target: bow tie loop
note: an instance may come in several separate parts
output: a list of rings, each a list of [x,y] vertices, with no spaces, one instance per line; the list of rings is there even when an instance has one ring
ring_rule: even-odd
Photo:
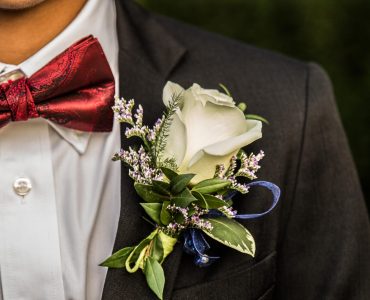
[[[0,76],[0,128],[11,121],[25,121],[31,118],[42,117],[65,127],[77,130],[91,132],[108,132],[112,130],[113,124],[113,112],[111,108],[114,103],[115,84],[114,77],[100,44],[97,39],[92,36],[88,36],[74,44],[67,49],[30,77],[28,79],[21,70],[15,70]]]

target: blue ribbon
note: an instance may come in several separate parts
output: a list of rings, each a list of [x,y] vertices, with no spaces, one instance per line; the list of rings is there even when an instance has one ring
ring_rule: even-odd
[[[210,248],[209,244],[208,244],[200,230],[191,228],[184,232],[184,248],[185,252],[191,255],[194,255],[194,264],[200,267],[204,267],[208,266],[218,259],[220,257],[209,256],[205,254],[204,255],[205,251],[209,250]]]
[[[190,228],[184,232],[184,248],[185,252],[191,255],[194,255],[194,264],[200,267],[204,267],[208,266],[218,259],[220,257],[209,256],[204,253],[211,248],[208,243],[205,239],[202,233],[199,229]],[[255,181],[257,182],[252,182],[246,185],[248,187],[257,186],[261,186],[266,188],[270,190],[273,196],[273,199],[271,207],[263,213],[251,214],[238,214],[233,218],[238,219],[251,219],[258,218],[267,214],[272,211],[278,202],[281,194],[280,189],[278,186],[270,182],[262,181]],[[215,210],[210,210],[207,215],[209,217],[225,217],[221,211]],[[234,193],[229,195],[228,199],[232,198],[236,194]]]
[[[272,211],[277,204],[279,200],[281,192],[279,187],[276,185],[270,182],[264,181],[257,181],[249,183],[245,186],[249,187],[256,186],[260,186],[264,187],[268,189],[272,192],[273,198],[272,204],[270,208],[264,212],[263,213],[251,214],[238,214],[233,218],[238,219],[251,219],[258,218],[267,214]]]

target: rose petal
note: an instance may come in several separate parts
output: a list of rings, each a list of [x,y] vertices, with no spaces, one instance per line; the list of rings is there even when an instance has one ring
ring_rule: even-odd
[[[262,137],[262,122],[257,120],[245,120],[246,124],[246,132],[238,136],[232,137],[204,148],[204,151],[208,154],[212,155],[221,156],[226,155],[232,152],[236,151]]]
[[[184,97],[184,106],[182,110],[182,116],[184,124],[186,124],[187,144],[187,148],[183,164],[187,165],[192,158],[197,152],[206,148],[207,147],[243,134],[247,131],[247,124],[243,113],[236,107],[232,108],[230,107],[217,105],[209,102],[203,107],[202,102],[196,101],[191,92],[185,90]]]
[[[169,104],[173,99],[173,97],[175,97],[183,93],[184,91],[184,90],[179,84],[168,81],[165,86],[163,90],[163,94],[162,96],[163,102],[167,107]]]
[[[199,151],[196,155],[198,160],[185,170],[179,170],[185,173],[192,173],[197,175],[192,179],[191,183],[194,184],[206,179],[213,178],[216,169],[216,165],[223,164],[227,169],[230,164],[230,160],[232,156],[237,154],[238,151],[232,152],[226,155],[222,156],[216,156],[207,154],[203,151]]]
[[[182,112],[178,111],[173,117],[173,119],[170,128],[166,146],[163,154],[165,158],[175,158],[177,164],[179,167],[183,159],[185,154],[186,148],[186,129],[183,123],[180,118]]]
[[[215,89],[205,89],[201,88],[198,84],[194,83],[192,87],[190,89],[192,92],[197,101],[199,101],[205,106],[207,102],[210,102],[219,105],[231,107],[235,107],[235,103],[233,100],[233,98],[223,93],[222,93]]]

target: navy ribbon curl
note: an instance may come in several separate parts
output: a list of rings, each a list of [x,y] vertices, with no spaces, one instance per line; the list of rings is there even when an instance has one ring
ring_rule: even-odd
[[[184,248],[185,252],[191,255],[194,255],[194,264],[200,267],[204,267],[208,266],[218,259],[220,257],[209,256],[204,253],[211,248],[208,243],[205,239],[201,231],[201,230],[192,228],[184,231]],[[279,200],[281,192],[279,187],[271,182],[263,181],[255,181],[245,185],[248,187],[257,186],[261,186],[266,188],[270,190],[273,195],[272,204],[269,209],[264,212],[260,213],[252,214],[238,214],[233,218],[238,219],[252,219],[261,217],[267,214],[272,211],[277,204]],[[222,217],[224,216],[220,211],[216,210],[211,210],[208,215],[214,217]],[[232,194],[227,198],[231,198],[236,194]]]
[[[204,267],[208,266],[216,260],[220,257],[209,256],[205,254],[205,251],[209,250],[210,248],[209,244],[205,239],[201,231],[197,229],[191,228],[184,232],[184,248],[185,252],[191,255],[194,255],[194,264],[200,267]]]
[[[238,214],[233,218],[238,219],[252,219],[261,217],[267,214],[273,210],[277,204],[280,197],[281,192],[279,187],[276,185],[270,182],[264,181],[255,181],[257,182],[252,182],[248,184],[245,185],[248,187],[257,186],[261,186],[266,188],[270,190],[273,196],[273,199],[272,204],[269,209],[262,213],[250,214]]]

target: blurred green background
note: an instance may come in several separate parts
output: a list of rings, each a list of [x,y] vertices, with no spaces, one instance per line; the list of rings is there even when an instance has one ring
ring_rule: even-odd
[[[216,32],[258,46],[271,49],[307,61],[316,61],[326,69],[332,79],[338,105],[361,180],[368,206],[370,208],[370,97],[370,0],[185,0],[181,1],[161,0],[138,0],[138,2],[150,10],[179,19],[211,31]]]

